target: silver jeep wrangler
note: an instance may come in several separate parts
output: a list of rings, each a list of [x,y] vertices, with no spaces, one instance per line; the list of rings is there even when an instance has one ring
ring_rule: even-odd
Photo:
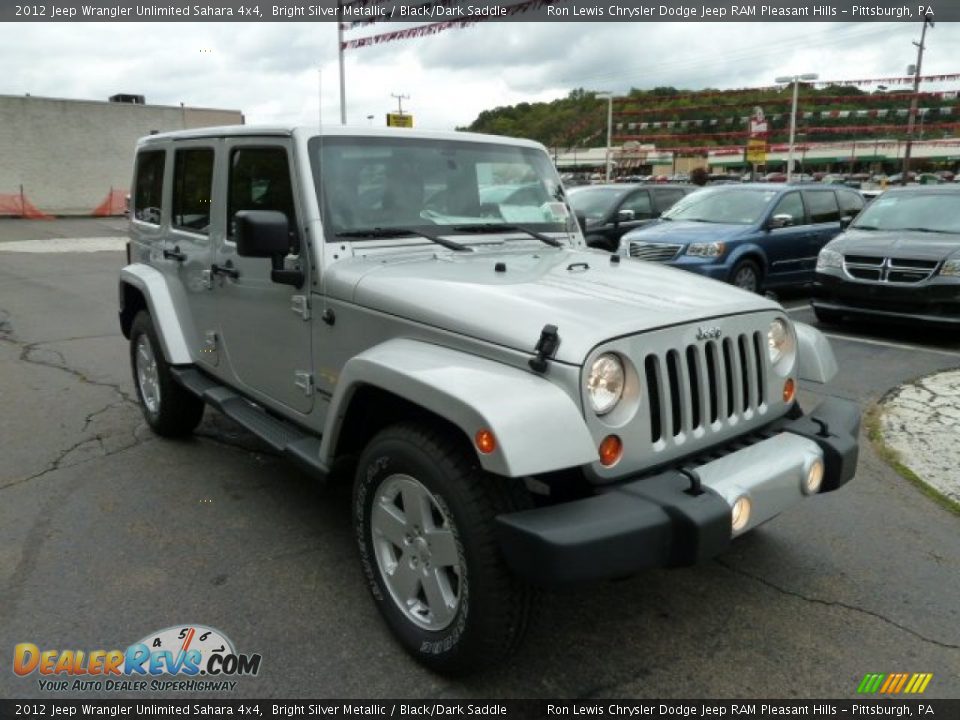
[[[490,664],[519,645],[539,588],[627,576],[645,568],[688,565],[717,555],[735,538],[810,497],[839,488],[856,473],[860,416],[856,405],[830,398],[805,415],[795,397],[800,379],[826,383],[837,369],[830,346],[814,328],[791,322],[777,302],[678,270],[587,249],[546,149],[535,142],[470,134],[345,128],[234,127],[153,135],[139,142],[133,183],[128,260],[119,278],[120,323],[128,340],[136,390],[148,423],[160,436],[186,436],[199,424],[205,405],[213,406],[319,477],[346,466],[354,476],[353,517],[360,559],[373,599],[402,646],[423,664],[445,673],[463,672]]]

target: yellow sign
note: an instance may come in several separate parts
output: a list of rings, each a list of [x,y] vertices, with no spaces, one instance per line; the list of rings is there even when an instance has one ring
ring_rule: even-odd
[[[763,164],[766,162],[767,144],[765,140],[759,139],[749,139],[747,143],[746,158],[746,162],[754,164]]]
[[[412,115],[395,113],[386,113],[386,123],[387,127],[398,127],[413,128],[413,119]]]

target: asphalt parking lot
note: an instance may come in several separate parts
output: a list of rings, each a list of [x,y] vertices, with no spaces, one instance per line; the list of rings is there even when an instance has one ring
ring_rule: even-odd
[[[116,319],[116,273],[124,261],[122,252],[108,252],[0,253],[0,650],[8,654],[16,643],[31,642],[43,648],[123,648],[155,630],[183,623],[202,623],[225,631],[240,651],[264,656],[260,676],[243,679],[232,697],[566,697],[737,698],[852,697],[865,672],[931,672],[926,697],[960,697],[960,518],[930,500],[884,464],[863,437],[859,474],[846,488],[803,505],[742,539],[717,560],[695,568],[647,573],[635,578],[546,596],[527,643],[511,663],[462,682],[440,678],[414,665],[392,640],[364,588],[348,517],[349,484],[318,485],[229,422],[209,411],[195,439],[179,442],[156,439],[146,428],[134,402],[125,343]],[[853,327],[828,328],[841,370],[830,388],[804,387],[805,403],[827,393],[857,400],[864,409],[898,383],[960,364],[960,340],[927,330]],[[0,220],[0,243],[30,237],[98,237],[122,233],[121,220],[24,222]],[[0,671],[0,698],[39,697],[36,675],[23,679]],[[801,293],[783,298],[794,320],[815,323]]]

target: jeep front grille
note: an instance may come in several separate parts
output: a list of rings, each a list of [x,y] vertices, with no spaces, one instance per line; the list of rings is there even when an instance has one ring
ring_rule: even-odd
[[[676,439],[700,431],[708,432],[720,423],[749,418],[766,403],[766,372],[764,342],[758,331],[690,345],[682,349],[672,349],[663,354],[646,354],[643,365],[650,418],[650,441],[655,443],[672,438]]]
[[[855,279],[876,282],[883,282],[909,284],[921,282],[931,277],[935,273],[939,261],[921,259],[847,255],[844,259],[844,269],[848,276]]]
[[[637,242],[629,242],[629,253],[631,257],[647,261],[662,262],[673,260],[679,253],[683,246],[678,244],[668,244]]]

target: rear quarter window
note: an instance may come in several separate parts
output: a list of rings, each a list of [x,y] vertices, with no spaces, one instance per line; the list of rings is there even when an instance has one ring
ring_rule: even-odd
[[[162,211],[162,197],[165,161],[165,150],[149,150],[138,153],[136,161],[133,206],[133,217],[137,220],[157,225],[161,223]]]

